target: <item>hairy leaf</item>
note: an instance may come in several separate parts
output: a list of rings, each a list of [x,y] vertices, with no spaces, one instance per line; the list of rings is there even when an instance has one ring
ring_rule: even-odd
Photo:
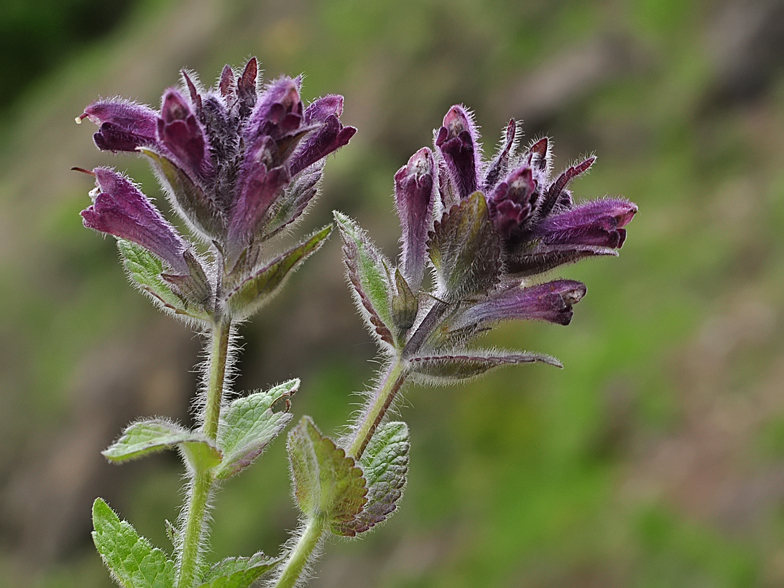
[[[356,297],[360,307],[364,310],[363,315],[370,329],[383,341],[394,346],[395,342],[390,326],[394,323],[390,312],[390,303],[392,292],[389,262],[373,243],[362,229],[350,218],[336,211],[334,215],[344,242],[343,252],[349,280],[354,288]]]
[[[188,302],[174,292],[171,285],[160,276],[164,269],[161,260],[139,245],[123,239],[118,239],[117,243],[124,266],[130,278],[162,308],[177,315],[181,315],[205,321],[209,320],[209,315],[201,308]]]
[[[332,226],[330,225],[320,230],[298,245],[280,256],[243,282],[228,294],[227,302],[233,316],[239,319],[246,318],[256,312],[274,296],[279,292],[288,276],[296,269],[311,255],[319,249],[332,231]]]
[[[273,568],[281,562],[283,558],[270,558],[259,552],[250,557],[229,557],[215,564],[208,572],[198,588],[246,588],[252,584],[265,573]]]
[[[293,416],[288,411],[290,398],[297,390],[301,381],[297,379],[293,379],[277,386],[266,392],[258,392],[233,401],[226,410],[219,424],[217,443],[225,458],[216,472],[216,477],[221,478],[231,477],[250,465],[266,448],[273,439],[277,437]],[[273,412],[272,406],[282,399],[286,404],[286,411]]]
[[[361,511],[367,501],[365,496],[367,492],[365,480],[361,469],[357,467],[353,458],[346,456],[343,448],[338,448],[332,440],[322,435],[309,417],[303,417],[299,424],[289,433],[288,450],[293,478],[295,496],[299,507],[308,518],[323,517],[334,532],[340,535],[342,529],[351,523]]]
[[[447,301],[454,301],[472,295],[483,294],[497,283],[501,269],[501,257],[500,240],[490,219],[485,198],[482,193],[476,192],[468,198],[452,208],[436,223],[430,239],[430,257],[436,269],[440,295]]]
[[[464,356],[458,354],[421,356],[410,359],[413,374],[428,383],[437,384],[452,384],[462,382],[478,376],[496,367],[526,363],[541,362],[560,367],[560,362],[550,356],[524,352],[501,352],[493,351],[483,351],[481,355],[470,355],[468,351]]]
[[[410,445],[407,425],[402,422],[389,422],[379,428],[366,448],[360,461],[368,486],[367,503],[361,513],[352,521],[341,528],[342,534],[352,536],[366,531],[388,518],[396,508],[397,502],[401,498],[407,477]]]
[[[102,453],[109,460],[118,463],[138,458],[146,455],[181,446],[192,465],[198,464],[200,469],[212,467],[221,461],[221,452],[203,435],[188,430],[174,423],[161,419],[152,419],[131,424],[123,432],[120,438]]]
[[[93,520],[94,530],[92,535],[96,548],[105,564],[118,584],[124,588],[173,588],[175,575],[174,564],[161,549],[153,547],[148,540],[138,535],[130,524],[120,520],[116,513],[99,497],[93,504]]]

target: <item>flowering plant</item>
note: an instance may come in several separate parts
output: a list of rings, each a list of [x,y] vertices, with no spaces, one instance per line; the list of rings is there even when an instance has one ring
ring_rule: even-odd
[[[593,156],[552,178],[550,143],[544,138],[520,150],[518,124],[510,120],[494,158],[483,161],[477,128],[465,107],[452,106],[435,134],[434,149],[422,148],[394,175],[395,199],[402,230],[399,262],[388,259],[353,220],[338,211],[334,214],[343,242],[345,268],[357,307],[379,346],[383,361],[381,374],[346,436],[332,441],[306,416],[289,432],[287,444],[295,499],[302,514],[301,526],[278,556],[235,557],[212,564],[206,562],[209,529],[206,514],[220,481],[232,477],[251,465],[291,420],[290,399],[300,386],[297,379],[229,400],[227,374],[234,352],[235,328],[279,292],[287,277],[324,243],[332,226],[321,229],[280,255],[269,256],[269,243],[295,224],[316,196],[326,156],[348,143],[356,129],[341,124],[342,96],[327,96],[302,106],[299,78],[282,77],[260,88],[255,58],[238,72],[226,65],[214,89],[202,89],[193,75],[182,72],[183,86],[165,91],[160,112],[122,99],[96,101],[82,115],[100,126],[93,139],[100,150],[137,152],[149,159],[170,203],[196,240],[183,237],[128,178],[106,166],[85,172],[95,177],[92,206],[81,212],[85,226],[115,236],[129,278],[163,310],[187,321],[208,340],[202,388],[196,402],[197,428],[190,430],[163,418],[134,422],[103,454],[111,461],[120,462],[176,447],[187,470],[186,499],[178,523],[168,528],[174,545],[173,557],[153,546],[98,498],[93,508],[95,546],[115,579],[127,588],[247,587],[265,575],[269,586],[290,587],[303,581],[320,545],[330,535],[353,537],[366,532],[393,514],[406,483],[409,445],[407,425],[385,419],[405,382],[458,383],[500,366],[538,361],[560,366],[555,358],[526,352],[471,348],[469,343],[498,323],[510,320],[541,320],[566,325],[587,289],[582,283],[563,279],[541,282],[538,277],[556,267],[595,255],[617,255],[637,206],[621,198],[575,203],[567,184],[594,164]]]

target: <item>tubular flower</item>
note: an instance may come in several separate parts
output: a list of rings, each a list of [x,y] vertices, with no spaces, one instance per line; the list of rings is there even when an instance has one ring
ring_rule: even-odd
[[[536,354],[467,349],[467,342],[501,322],[512,320],[540,320],[568,326],[573,316],[573,308],[587,292],[584,283],[559,278],[545,283],[536,277],[556,267],[588,256],[615,255],[626,239],[626,227],[638,210],[635,204],[616,197],[575,204],[567,185],[590,168],[596,159],[591,157],[551,178],[552,159],[549,140],[544,137],[518,152],[518,124],[512,119],[505,127],[499,149],[491,161],[483,161],[479,132],[468,109],[457,104],[448,111],[441,127],[434,132],[434,151],[423,147],[395,175],[395,199],[402,229],[400,262],[397,266],[382,255],[353,221],[339,214],[336,218],[343,237],[346,264],[356,301],[381,345],[388,353],[402,358],[413,375],[440,383],[468,378],[500,365],[541,361],[558,364],[554,359]],[[424,279],[428,265],[432,270],[433,282]]]
[[[199,263],[202,274],[220,274],[211,297],[218,302],[217,290],[230,291],[252,279],[264,266],[262,243],[299,219],[317,193],[325,158],[348,142],[357,130],[340,123],[343,100],[340,96],[325,96],[304,107],[300,98],[300,78],[282,77],[263,86],[258,81],[258,64],[254,57],[239,72],[226,65],[215,87],[204,90],[190,73],[182,72],[182,86],[164,91],[160,111],[122,99],[99,100],[89,105],[76,122],[86,118],[100,126],[93,138],[98,149],[112,151],[134,151],[148,157],[173,208],[197,237],[214,247],[215,268],[209,268],[191,252],[188,264],[173,257],[171,247],[163,247],[160,221],[145,217],[120,217],[135,203],[150,202],[134,187],[132,200],[126,200],[131,190],[103,190],[103,178],[122,176],[101,167],[94,172],[102,189],[94,205],[84,212],[85,225],[136,243],[178,271],[192,270]],[[182,251],[193,251],[191,245],[177,234],[176,240]],[[131,218],[139,222],[136,233],[126,235]]]

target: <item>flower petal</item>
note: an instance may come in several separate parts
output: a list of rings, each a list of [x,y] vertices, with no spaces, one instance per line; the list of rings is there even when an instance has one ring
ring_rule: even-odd
[[[142,246],[169,264],[176,272],[189,273],[189,267],[183,256],[188,247],[185,241],[152,204],[128,179],[111,168],[100,167],[93,170],[97,186],[93,204],[81,213],[86,227],[129,240]]]

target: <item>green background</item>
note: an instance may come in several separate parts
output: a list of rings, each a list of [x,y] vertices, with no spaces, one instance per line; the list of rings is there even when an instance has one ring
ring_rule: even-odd
[[[464,103],[475,111],[489,152],[510,116],[523,120],[526,137],[553,136],[557,170],[587,153],[600,156],[591,173],[572,186],[580,198],[624,195],[641,207],[619,258],[590,260],[552,274],[584,281],[589,289],[570,326],[515,323],[493,333],[490,344],[556,355],[566,369],[537,365],[503,369],[468,386],[408,389],[398,410],[412,434],[410,480],[398,515],[363,541],[332,541],[318,564],[314,587],[748,588],[784,586],[784,63],[784,3],[780,1],[582,0],[341,0],[56,2],[7,0],[0,11],[0,492],[0,585],[99,587],[112,585],[90,542],[90,503],[99,494],[159,546],[169,549],[162,520],[177,518],[181,469],[174,453],[115,468],[99,455],[126,423],[142,415],[165,415],[188,422],[200,341],[183,326],[159,314],[125,282],[113,242],[82,228],[78,212],[89,204],[90,179],[68,169],[110,164],[127,171],[158,197],[150,171],[134,157],[99,153],[91,143],[92,125],[72,121],[96,97],[120,95],[155,105],[185,66],[211,85],[225,62],[237,66],[256,54],[268,78],[305,72],[304,98],[337,92],[347,97],[343,121],[360,129],[350,145],[328,161],[324,193],[302,231],[323,225],[337,208],[356,218],[389,255],[394,255],[399,231],[391,199],[394,171],[431,138],[450,104]],[[298,375],[304,384],[294,400],[294,415],[310,414],[325,432],[339,433],[373,374],[373,343],[355,316],[343,275],[338,241],[334,237],[290,282],[285,293],[245,327],[237,390],[252,390]],[[253,470],[226,484],[215,505],[213,557],[276,550],[296,524],[283,443],[278,441]]]

